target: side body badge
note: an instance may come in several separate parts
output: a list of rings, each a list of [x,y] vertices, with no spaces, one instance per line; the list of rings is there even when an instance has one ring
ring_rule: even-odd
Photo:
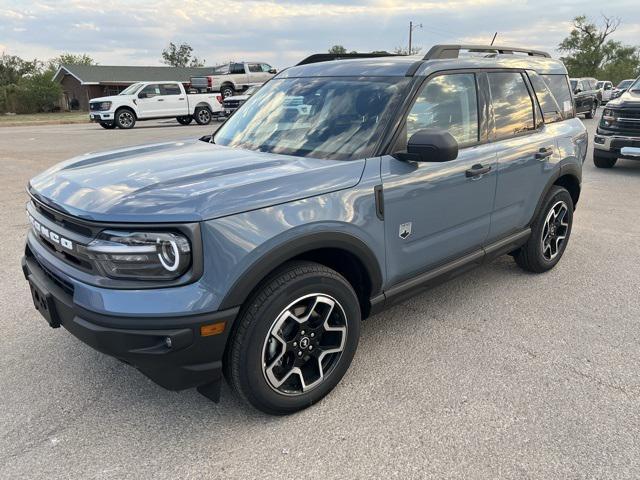
[[[412,232],[412,222],[406,222],[408,223],[404,223],[399,226],[399,237],[404,240],[410,236]]]

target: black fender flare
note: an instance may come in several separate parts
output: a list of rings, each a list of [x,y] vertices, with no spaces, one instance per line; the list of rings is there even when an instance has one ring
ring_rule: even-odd
[[[535,208],[534,213],[530,220],[528,225],[532,225],[543,205],[544,200],[552,187],[556,183],[559,178],[566,176],[570,176],[575,178],[580,186],[581,185],[582,173],[581,167],[573,163],[567,163],[554,171],[553,175],[548,180]]]
[[[362,264],[366,270],[371,283],[371,298],[379,295],[382,288],[382,272],[376,256],[365,242],[351,234],[339,232],[319,232],[302,235],[284,243],[276,246],[263,255],[242,274],[228,291],[220,304],[220,310],[236,307],[243,304],[258,284],[271,272],[286,262],[302,254],[315,250],[326,248],[334,248],[343,250],[355,256]]]

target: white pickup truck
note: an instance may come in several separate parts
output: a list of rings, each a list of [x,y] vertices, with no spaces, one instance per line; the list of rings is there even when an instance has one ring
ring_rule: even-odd
[[[90,99],[90,120],[98,123],[105,129],[112,129],[116,127],[124,129],[132,129],[137,120],[146,120],[166,118],[176,118],[179,123],[187,125],[193,120],[202,125],[209,124],[214,116],[219,116],[222,111],[222,95],[212,93],[188,94],[180,82],[168,82],[139,82],[131,85],[119,94],[114,96],[96,98]]]

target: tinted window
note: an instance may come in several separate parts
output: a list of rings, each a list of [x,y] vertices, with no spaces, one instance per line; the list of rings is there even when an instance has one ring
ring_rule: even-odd
[[[541,75],[541,76],[551,91],[561,109],[563,118],[565,119],[574,117],[573,108],[573,102],[567,78],[565,75]]]
[[[151,84],[144,87],[144,89],[139,93],[145,93],[149,99],[150,98],[161,94],[160,86],[157,84]]]
[[[335,77],[297,78],[272,80],[263,86],[216,132],[214,139],[215,144],[251,150],[297,156],[339,160],[362,159],[371,155],[382,134],[386,131],[391,113],[404,97],[409,80],[405,77],[393,77],[373,79],[358,79]]]
[[[163,83],[162,88],[163,95],[179,95],[182,93],[179,86],[176,84],[164,84]]]
[[[245,72],[244,64],[238,63],[234,63],[236,64],[231,64],[230,69],[230,73],[233,74],[244,74]]]
[[[550,123],[561,120],[563,119],[562,110],[549,88],[542,78],[536,72],[528,72],[529,77],[542,111],[543,116],[545,123]]]
[[[261,72],[261,69],[259,65],[257,64],[249,64],[248,67],[249,72],[256,73]]]
[[[491,95],[494,115],[495,129],[495,136],[496,140],[512,137],[534,129],[533,104],[522,75],[517,72],[497,72],[488,74]]]
[[[420,129],[429,128],[436,128],[448,130],[461,146],[473,144],[478,141],[478,113],[475,74],[449,74],[438,76],[430,80],[420,94],[408,115],[406,123],[407,139]]]
[[[260,65],[262,71],[267,73],[273,68],[269,65],[264,63]]]

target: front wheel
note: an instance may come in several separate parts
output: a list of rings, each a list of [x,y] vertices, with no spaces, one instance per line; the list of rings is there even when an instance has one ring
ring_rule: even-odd
[[[265,413],[280,415],[292,413],[310,406],[324,397],[336,386],[351,364],[359,339],[361,314],[358,299],[352,287],[345,278],[333,270],[314,262],[291,262],[269,277],[244,306],[231,339],[225,361],[225,375],[234,389],[244,400]]]
[[[594,165],[598,168],[611,168],[617,163],[617,158],[606,157],[598,155],[594,150],[593,159]]]
[[[531,235],[526,244],[513,254],[517,264],[525,270],[536,273],[541,273],[549,270],[557,264],[565,251],[571,234],[573,215],[573,201],[568,191],[561,186],[553,186],[547,195],[541,209],[531,227]]]
[[[195,109],[194,115],[196,122],[200,125],[207,125],[211,122],[212,116],[211,112],[208,107],[199,107]]]
[[[136,118],[134,113],[127,109],[122,109],[116,112],[115,119],[115,123],[119,129],[129,129],[133,128],[136,122]]]

